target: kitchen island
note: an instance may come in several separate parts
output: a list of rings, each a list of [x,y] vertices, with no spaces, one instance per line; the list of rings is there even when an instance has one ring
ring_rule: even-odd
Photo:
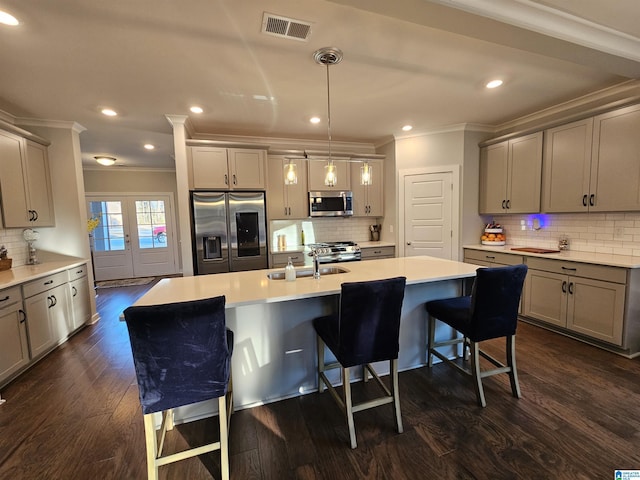
[[[282,269],[239,272],[211,275],[163,279],[133,305],[137,306],[163,304],[226,295],[226,325],[234,331],[235,341],[232,363],[235,406],[239,409],[247,408],[317,390],[315,333],[311,322],[313,318],[336,311],[342,282],[354,282],[404,276],[407,280],[401,320],[399,366],[400,370],[416,368],[426,364],[426,314],[424,303],[429,300],[456,296],[462,293],[465,281],[474,277],[477,266],[430,257],[404,257],[330,265],[346,269],[345,273],[326,275],[317,280],[310,277],[299,278],[294,282],[272,279],[267,276]],[[215,409],[213,401],[176,410],[176,422],[195,420],[211,414]],[[441,325],[436,333],[437,338],[452,337],[451,328]],[[383,374],[388,373],[388,363],[383,362],[375,367]]]

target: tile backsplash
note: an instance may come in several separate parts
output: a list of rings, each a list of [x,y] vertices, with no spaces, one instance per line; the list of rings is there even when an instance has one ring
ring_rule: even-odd
[[[577,251],[636,256],[640,256],[640,212],[631,212],[627,213],[589,213],[555,214],[507,215],[499,215],[492,217],[484,217],[487,223],[492,219],[504,227],[507,238],[507,245],[526,246],[546,248],[557,248],[560,235],[566,235],[569,239],[569,249]],[[540,226],[538,230],[534,229],[534,224],[539,222]]]
[[[8,253],[8,258],[12,258],[12,267],[21,266],[27,264],[28,256],[28,246],[23,237],[23,229],[4,229],[0,228],[0,245],[4,245],[7,249]],[[35,245],[37,248],[37,241]]]
[[[347,241],[362,242],[370,240],[369,226],[376,223],[376,218],[355,218],[326,218],[295,220],[274,220],[270,222],[271,242],[271,248],[277,245],[277,239],[278,235],[286,235],[286,241],[288,246],[296,246],[301,244],[301,231],[304,230],[306,244],[321,242],[340,241]]]

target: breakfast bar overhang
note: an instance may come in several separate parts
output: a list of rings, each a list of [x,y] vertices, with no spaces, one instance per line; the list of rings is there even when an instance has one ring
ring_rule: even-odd
[[[222,295],[226,296],[226,324],[235,333],[235,342],[232,361],[234,400],[236,409],[247,408],[311,392],[317,390],[315,333],[311,323],[312,319],[337,310],[341,284],[345,282],[356,282],[403,276],[407,278],[400,328],[399,370],[405,370],[420,367],[426,364],[426,314],[424,303],[430,300],[461,295],[465,287],[465,281],[475,277],[477,266],[433,257],[418,256],[344,263],[339,265],[347,272],[322,276],[318,279],[304,277],[292,282],[267,277],[276,270],[261,270],[176,278],[163,279],[136,302],[134,306],[162,304],[194,300]],[[195,406],[183,407],[175,411],[176,423],[195,420],[212,414],[215,410],[214,402],[204,402]],[[453,332],[445,325],[439,325],[435,338],[452,338]],[[379,373],[386,374],[385,362],[381,362]]]

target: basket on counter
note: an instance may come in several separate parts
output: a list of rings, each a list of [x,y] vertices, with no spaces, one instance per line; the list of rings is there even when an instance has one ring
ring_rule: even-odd
[[[502,246],[506,244],[506,236],[502,227],[498,224],[488,224],[485,228],[483,233],[481,237],[481,241],[482,245],[493,246]]]
[[[10,258],[1,258],[0,261],[0,271],[3,271],[8,270],[11,268],[12,264],[12,259]]]

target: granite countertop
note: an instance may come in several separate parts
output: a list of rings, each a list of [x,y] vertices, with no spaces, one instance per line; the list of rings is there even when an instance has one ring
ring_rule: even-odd
[[[19,266],[0,272],[0,289],[8,288],[18,285],[69,269],[75,267],[88,263],[86,259],[52,254],[44,256],[41,252],[40,257],[42,261],[35,265],[27,265]]]
[[[559,253],[535,253],[511,250],[514,248],[524,248],[524,246],[519,245],[489,246],[476,244],[474,245],[466,245],[462,248],[491,252],[498,252],[502,253],[551,259],[610,266],[626,268],[640,268],[640,257],[636,256],[619,255],[566,250]]]
[[[266,276],[271,272],[283,272],[283,269],[260,270],[163,279],[135,303],[135,305],[152,305],[194,300],[225,294],[227,308],[258,304],[274,303],[335,294],[340,293],[342,282],[354,282],[405,276],[408,285],[474,277],[478,266],[431,257],[420,256],[321,265],[325,267],[331,265],[346,269],[348,273],[325,275],[316,280],[311,277],[298,278],[294,283],[283,280],[271,280]],[[309,269],[309,267],[297,267],[296,270]]]

